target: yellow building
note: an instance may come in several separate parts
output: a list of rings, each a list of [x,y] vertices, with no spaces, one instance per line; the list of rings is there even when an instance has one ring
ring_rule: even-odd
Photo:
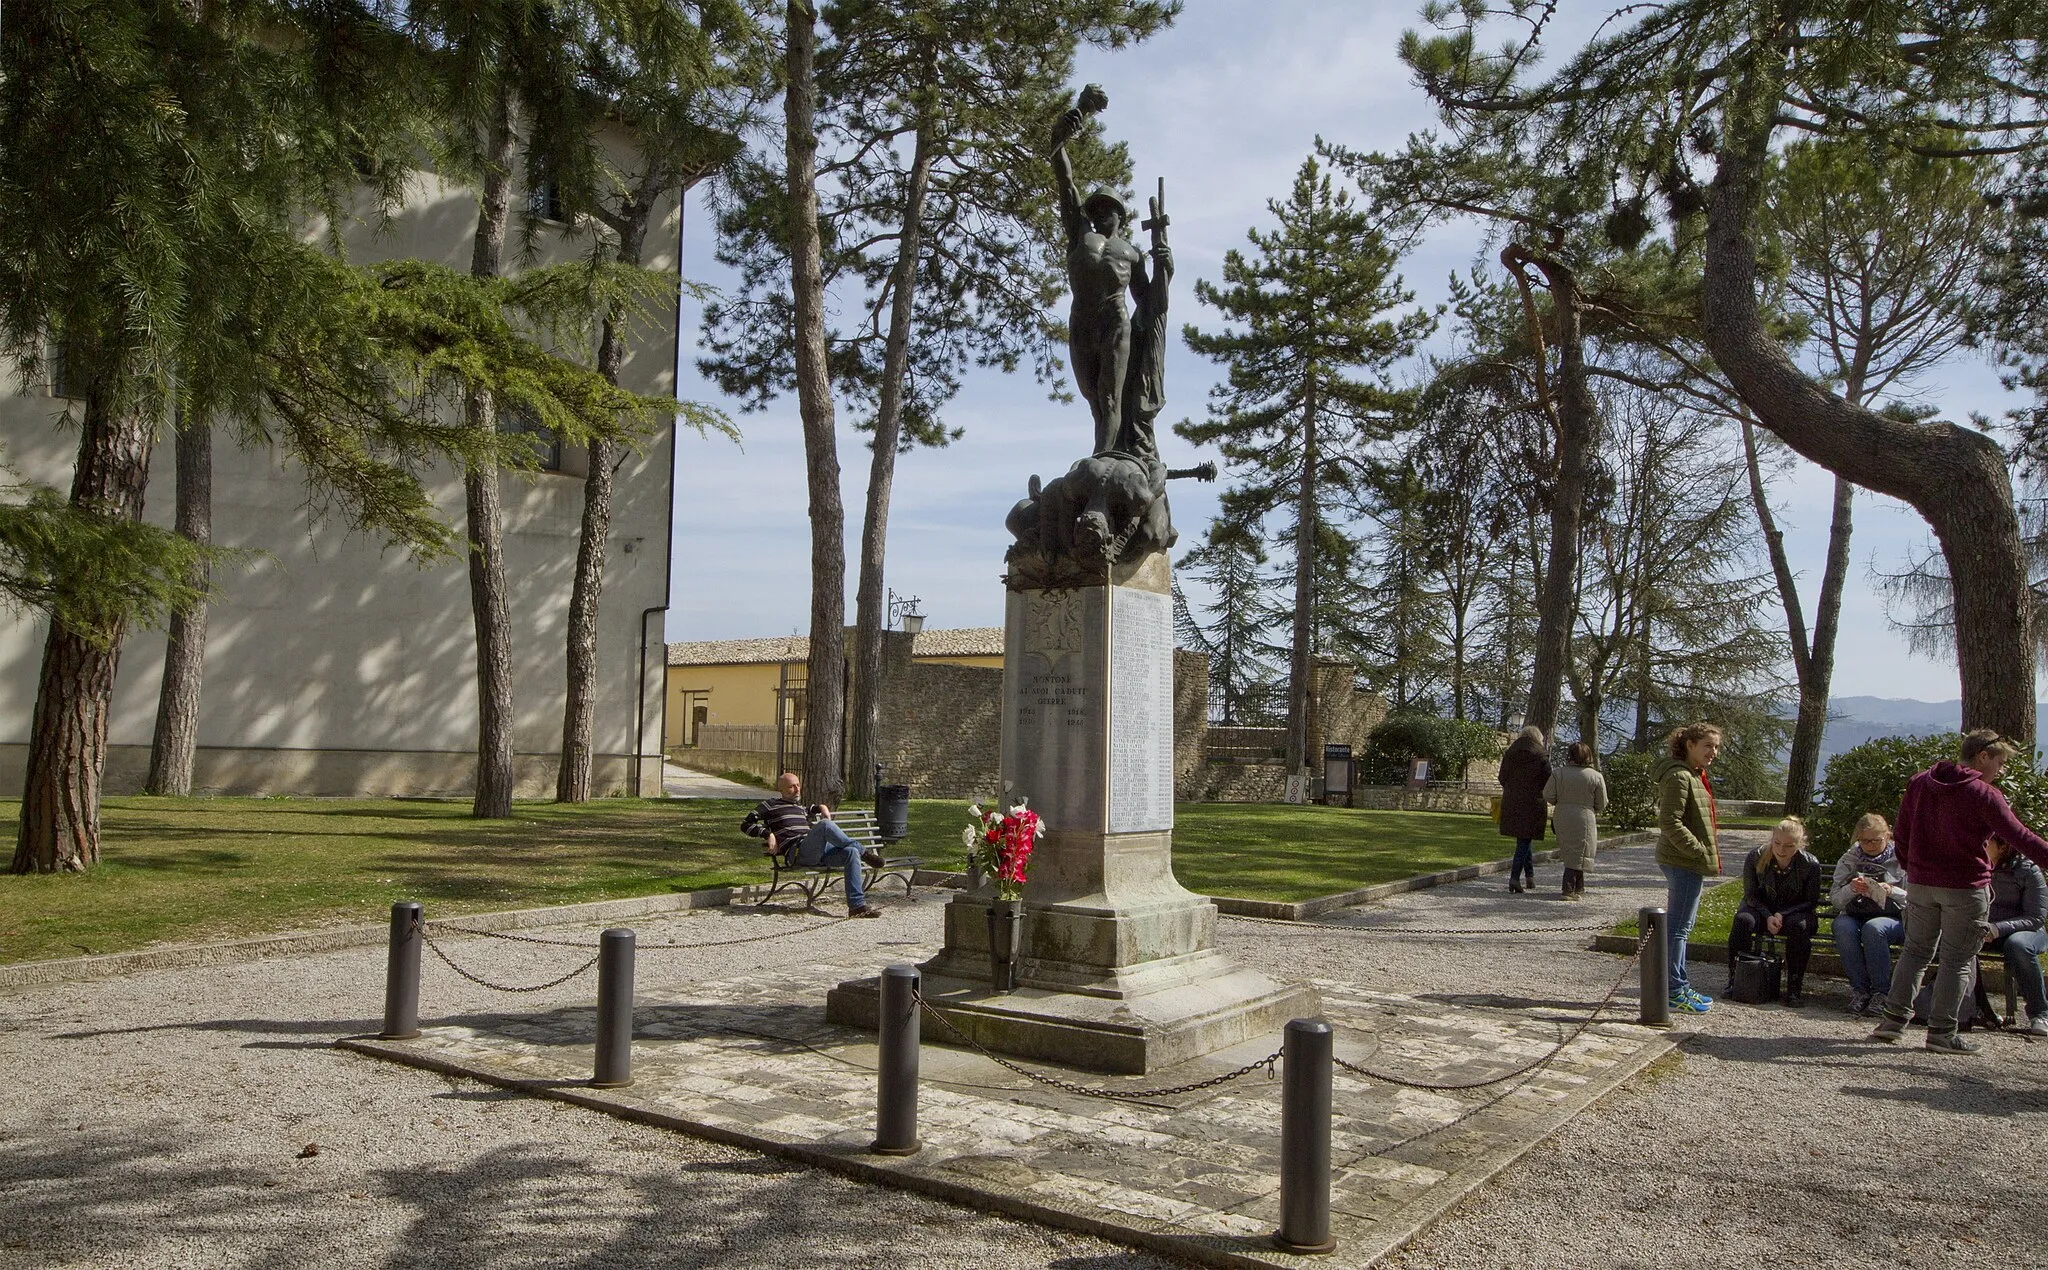
[[[670,643],[667,648],[666,749],[699,752],[692,764],[717,770],[786,767],[789,755],[801,751],[808,639],[800,635],[768,638]],[[999,627],[924,629],[912,636],[912,661],[1001,669],[1003,662],[1003,629]]]

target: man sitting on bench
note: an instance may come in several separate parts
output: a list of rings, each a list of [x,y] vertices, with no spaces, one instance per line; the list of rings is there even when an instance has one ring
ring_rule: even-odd
[[[831,809],[823,804],[802,805],[800,778],[793,772],[784,772],[777,782],[779,797],[761,801],[742,821],[741,828],[748,836],[765,839],[765,853],[805,868],[843,867],[850,918],[878,918],[881,913],[866,904],[861,866],[881,867],[883,859],[878,851],[864,849],[831,820]]]

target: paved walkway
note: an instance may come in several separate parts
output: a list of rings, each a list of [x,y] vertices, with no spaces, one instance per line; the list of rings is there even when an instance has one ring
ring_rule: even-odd
[[[1170,1263],[1102,1240],[1001,1217],[463,1079],[406,1069],[335,1049],[333,1040],[374,1030],[381,999],[382,950],[352,950],[0,991],[0,1063],[15,1075],[0,1111],[0,1266],[679,1266],[1150,1270]],[[2048,1047],[1992,1035],[1983,1054],[1966,1059],[1865,1044],[1868,1023],[1844,1015],[1841,985],[1819,981],[1809,1009],[1726,1007],[1685,1025],[1678,1050],[1571,1120],[1394,1256],[1401,1267],[1868,1265],[1969,1267],[2041,1264],[2048,1203],[2037,1160],[2048,1122]],[[1225,920],[1222,947],[1251,963],[1444,1008],[1506,1027],[1599,997],[1619,963],[1553,937],[1374,938],[1342,926],[1575,923],[1615,918],[1662,893],[1647,849],[1604,855],[1585,905],[1508,894],[1500,877],[1406,895],[1303,931]],[[790,938],[642,957],[641,992],[690,1001],[702,986],[858,973],[914,956],[935,939],[938,906],[927,892],[915,902],[887,898],[884,921],[825,924],[817,917],[724,908],[636,923],[644,945],[790,933]],[[473,1026],[511,1014],[543,1016],[589,1005],[589,976],[515,999],[483,990],[429,959],[423,1003],[430,1020]],[[572,950],[510,945],[490,959],[496,973],[537,984],[576,966]],[[1050,1109],[1022,1100],[1019,1120]]]
[[[663,770],[664,794],[672,798],[743,799],[760,799],[772,793],[767,785],[742,784],[719,776],[700,772],[665,760]]]

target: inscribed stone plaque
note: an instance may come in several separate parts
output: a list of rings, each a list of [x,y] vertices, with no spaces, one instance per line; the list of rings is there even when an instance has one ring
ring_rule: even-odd
[[[1173,823],[1173,696],[1172,671],[1173,628],[1170,596],[1128,587],[1114,587],[1111,601],[1108,832],[1121,833],[1169,830]]]
[[[1100,830],[1104,726],[1102,692],[1101,590],[1011,592],[1007,646],[1021,651],[1006,669],[1002,777],[1040,813],[1049,829]]]

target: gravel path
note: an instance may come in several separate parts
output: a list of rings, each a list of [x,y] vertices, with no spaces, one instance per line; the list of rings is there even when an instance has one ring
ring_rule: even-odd
[[[444,1265],[503,1267],[579,1265],[1157,1268],[1161,1259],[552,1104],[335,1051],[332,1038],[375,1029],[382,950],[352,951],[0,992],[0,1060],[13,1075],[0,1123],[0,1266]],[[2048,1048],[1992,1036],[1982,1057],[1950,1058],[1866,1045],[1837,985],[1825,984],[1808,1010],[1719,1008],[1691,1028],[1684,1049],[1571,1125],[1466,1203],[1399,1259],[1402,1266],[1870,1264],[2041,1264],[2034,1233],[2048,1228],[2048,1197],[2033,1176],[2048,1111]],[[1583,951],[1584,936],[1504,936],[1491,940],[1381,937],[1225,920],[1221,943],[1250,963],[1510,1009],[1523,1000],[1593,1002],[1612,984],[1621,961]],[[1586,904],[1508,895],[1499,877],[1403,897],[1337,917],[1340,927],[1583,925],[1616,917],[1662,894],[1646,848],[1603,857]],[[831,978],[902,958],[937,938],[940,904],[889,902],[884,921],[833,924],[796,939],[641,957],[642,983],[677,984],[801,960]],[[589,979],[510,1001],[454,978],[429,957],[424,1008],[430,1017],[587,1003]],[[817,919],[716,910],[639,924],[642,947],[786,930]],[[539,982],[575,964],[566,950],[491,944],[487,964],[509,981]]]

